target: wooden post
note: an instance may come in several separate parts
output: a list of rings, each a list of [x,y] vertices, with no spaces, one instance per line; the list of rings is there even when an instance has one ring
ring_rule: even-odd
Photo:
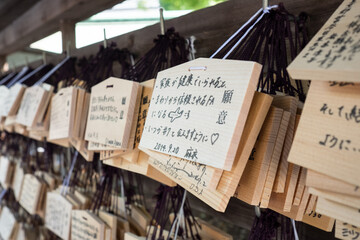
[[[62,46],[63,52],[66,52],[69,47],[70,54],[73,53],[76,47],[75,42],[75,21],[66,19],[62,19],[60,22],[60,28],[62,35]]]
[[[6,62],[6,55],[0,55],[0,72],[2,73],[4,65]]]

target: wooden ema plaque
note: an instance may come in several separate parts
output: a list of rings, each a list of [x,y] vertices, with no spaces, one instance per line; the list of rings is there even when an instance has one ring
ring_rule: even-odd
[[[71,239],[74,240],[80,240],[84,239],[95,240],[104,240],[105,238],[105,229],[106,225],[105,224],[101,219],[91,212],[83,210],[73,210],[72,212],[71,227]]]
[[[0,182],[3,187],[7,188],[12,187],[12,182],[14,169],[14,165],[13,163],[9,161],[8,157],[4,156],[1,156],[0,159]]]
[[[24,93],[19,110],[18,111],[16,119],[16,123],[29,127],[35,127],[37,122],[41,121],[44,115],[46,109],[50,101],[52,94],[53,88],[48,85],[44,85],[40,86],[35,86],[27,88]]]
[[[254,147],[253,153],[250,157],[239,183],[234,196],[243,201],[249,204],[254,205],[259,205],[261,198],[262,192],[265,184],[266,178],[266,174],[268,170],[271,159],[271,156],[275,146],[276,138],[280,125],[283,112],[283,110],[279,108],[272,107],[269,112],[263,125],[257,141]]]
[[[301,197],[305,188],[306,177],[307,169],[305,168],[301,168],[300,170],[300,174],[294,198],[293,205],[298,206],[300,203]]]
[[[80,122],[79,126],[78,131],[75,131],[73,136],[70,138],[70,142],[86,161],[91,161],[93,160],[94,152],[89,150],[88,148],[89,142],[84,139],[85,135],[86,125],[86,121],[83,120],[88,118],[88,113],[90,101],[90,94],[86,93],[81,90],[78,95],[77,108],[75,118],[75,123]],[[82,93],[84,93],[83,97]]]
[[[58,193],[54,192],[48,192],[47,195],[46,203],[45,226],[54,233],[58,236],[63,239],[70,239],[71,216],[71,212],[74,206],[65,198]]]
[[[49,131],[49,141],[54,141],[56,142],[63,141],[66,142],[61,145],[68,145],[68,139],[72,136],[74,127],[75,116],[77,100],[77,96],[78,92],[76,88],[72,87],[63,88],[58,91],[52,98],[51,106],[50,124]]]
[[[360,84],[347,84],[343,85],[320,81],[313,81],[311,84],[300,122],[295,137],[288,160],[293,163],[355,185],[360,184],[360,163],[359,165],[360,154]]]
[[[268,170],[266,174],[266,178],[264,187],[262,191],[262,194],[260,203],[260,207],[265,208],[267,208],[269,203],[270,198],[273,188],[275,181],[276,176],[278,171],[278,167],[282,150],[290,118],[290,112],[284,111],[283,112],[279,129],[276,136],[276,140],[274,148],[272,153],[270,162]]]
[[[339,203],[322,197],[318,197],[317,203],[316,206],[316,212],[334,218],[357,226],[360,225],[360,211],[359,206],[356,208]]]
[[[291,210],[288,212],[283,211],[284,203],[284,198],[283,194],[272,194],[270,200],[269,205],[268,207],[273,210],[285,216],[295,220],[297,221],[301,221],[302,220],[305,213],[306,208],[309,201],[310,195],[308,189],[309,188],[305,188],[299,205],[297,206],[292,206]]]
[[[138,147],[142,134],[144,128],[145,122],[147,116],[154,85],[156,79],[150,79],[152,80],[145,81],[139,84],[142,88],[142,93],[137,96],[141,96],[139,100],[139,108],[138,106],[139,111],[135,111],[134,119],[133,121],[131,133],[132,133],[133,137],[130,137],[131,140],[134,136],[133,143],[134,141],[133,148],[135,149],[128,151],[127,149],[126,151],[116,150],[100,151],[100,159],[102,160],[116,157],[121,156],[129,161],[136,161],[139,153]],[[131,159],[129,160],[129,154]]]
[[[293,79],[333,81],[349,81],[360,82],[360,72],[359,68],[360,56],[359,50],[360,42],[360,33],[359,29],[360,21],[360,2],[355,0],[345,0],[333,14],[320,30],[307,45],[289,66],[287,69]]]
[[[321,190],[329,191],[356,197],[360,197],[360,190],[359,186],[353,185],[343,181],[328,176],[311,170],[307,170],[306,182],[306,186],[312,187]]]
[[[360,208],[360,198],[358,197],[350,196],[345,194],[335,193],[337,192],[326,191],[310,187],[309,190],[310,193],[314,195],[328,199],[354,208]]]
[[[158,73],[144,130],[140,143],[141,147],[182,158],[202,164],[230,171],[236,156],[236,151],[241,138],[259,76],[261,65],[253,62],[199,58]]]
[[[9,92],[9,89],[5,86],[1,85],[0,88],[0,117],[6,116],[4,114],[4,102]]]
[[[16,219],[8,207],[6,207],[6,206],[2,208],[0,216],[0,234],[3,240],[4,239],[13,239],[12,235],[13,236],[16,225]]]
[[[14,174],[12,187],[14,192],[15,199],[18,201],[20,200],[21,193],[22,191],[24,176],[24,172],[22,168],[21,167],[20,161],[16,163],[15,171]]]
[[[2,111],[2,116],[11,116],[16,115],[16,114],[18,110],[25,90],[25,86],[20,84],[16,84],[10,88],[8,92],[8,93],[4,99],[2,106],[3,110]]]
[[[133,119],[138,91],[139,83],[127,80],[111,77],[93,87],[92,86],[89,112],[88,116],[85,136],[85,140],[103,144],[120,149],[127,149],[128,147],[132,121]]]
[[[239,146],[237,156],[231,171],[221,171],[215,168],[201,164],[195,163],[184,159],[180,159],[172,156],[145,149],[140,149],[151,156],[149,163],[154,167],[213,208],[218,211],[225,211],[228,202],[231,196],[233,196],[246,164],[258,134],[259,133],[271,104],[272,98],[268,95],[260,93],[256,93],[246,123],[245,129],[247,129],[244,133],[241,142],[242,146]]]
[[[300,171],[301,167],[297,165],[290,163],[288,164],[287,179],[289,183],[285,185],[285,189],[284,194],[286,194],[285,197],[284,209],[283,210],[288,212],[291,209],[293,202],[295,194],[299,176]],[[296,118],[294,130],[295,132],[299,123],[300,115],[296,115]]]
[[[217,186],[217,190],[224,194],[228,196],[233,196],[237,188],[238,184],[246,166],[260,132],[270,108],[273,98],[269,95],[263,93],[255,92],[255,93],[247,119],[245,125],[244,131],[242,135],[233,166],[231,171],[223,171],[219,182]]]
[[[335,227],[335,237],[339,239],[348,240],[355,240],[360,239],[360,228],[358,227],[347,223],[339,220],[336,220]]]
[[[305,211],[305,214],[310,214],[314,209],[315,211],[316,200],[317,202],[317,196],[312,194],[311,193],[310,196],[309,201]],[[310,193],[310,191],[308,192]]]
[[[327,232],[331,232],[333,228],[335,220],[335,219],[320,214],[314,211],[309,212],[311,213],[305,213],[302,220],[301,221],[305,223],[320,229]]]
[[[298,101],[295,97],[289,96],[275,96],[273,103],[274,106],[290,112],[290,117],[286,133],[284,142],[277,174],[275,180],[274,186],[273,187],[273,191],[279,193],[283,193],[285,190],[285,182],[287,174],[288,168],[288,157],[290,149],[291,148],[294,135],[294,131]]]
[[[36,214],[40,204],[41,204],[41,196],[43,191],[44,185],[38,178],[31,174],[25,174],[23,182],[23,185],[19,203],[28,213],[32,214]]]

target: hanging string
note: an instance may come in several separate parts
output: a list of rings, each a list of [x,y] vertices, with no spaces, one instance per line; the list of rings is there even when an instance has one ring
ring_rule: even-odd
[[[73,171],[78,155],[78,151],[75,151],[72,162],[70,169],[68,173],[68,176],[64,179],[61,191],[61,195],[63,195],[63,196],[67,194],[67,191],[71,177]]]
[[[259,11],[263,11],[259,18],[257,18],[257,19],[252,26],[250,26],[248,30],[247,30],[230,50],[230,52],[229,50],[222,59],[226,59],[237,47],[248,34],[252,29],[253,31],[254,26],[262,19],[265,14],[268,14],[270,9],[277,8],[278,6],[279,5],[275,5],[273,6],[267,7],[265,10],[261,9],[259,9]],[[254,15],[246,24],[245,22],[245,26],[250,22],[251,22],[256,15]]]
[[[297,231],[295,224],[295,220],[293,219],[291,219],[291,221],[293,228],[295,240],[299,240],[298,234]]]
[[[178,235],[178,231],[181,223],[183,226],[183,228],[185,228],[184,217],[184,206],[186,198],[187,191],[185,189],[183,195],[183,196],[180,209],[177,214],[175,218],[169,233],[168,239],[170,239],[170,237],[172,234],[175,227],[175,234],[173,239],[176,240]]]

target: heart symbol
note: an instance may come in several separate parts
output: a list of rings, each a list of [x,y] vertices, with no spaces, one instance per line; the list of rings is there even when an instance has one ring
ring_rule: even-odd
[[[219,136],[219,133],[213,133],[211,136],[211,144],[214,145],[214,143],[218,140]]]

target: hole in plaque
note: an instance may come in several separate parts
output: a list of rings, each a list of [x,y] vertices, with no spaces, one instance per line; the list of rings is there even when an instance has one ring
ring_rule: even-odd
[[[58,94],[61,96],[64,94],[62,93]]]
[[[87,218],[85,217],[81,217],[86,221],[87,221]]]
[[[106,88],[113,88],[113,85],[107,85]]]
[[[207,71],[205,70],[207,70],[207,66],[191,66],[193,67],[189,67],[188,71],[199,70]]]

